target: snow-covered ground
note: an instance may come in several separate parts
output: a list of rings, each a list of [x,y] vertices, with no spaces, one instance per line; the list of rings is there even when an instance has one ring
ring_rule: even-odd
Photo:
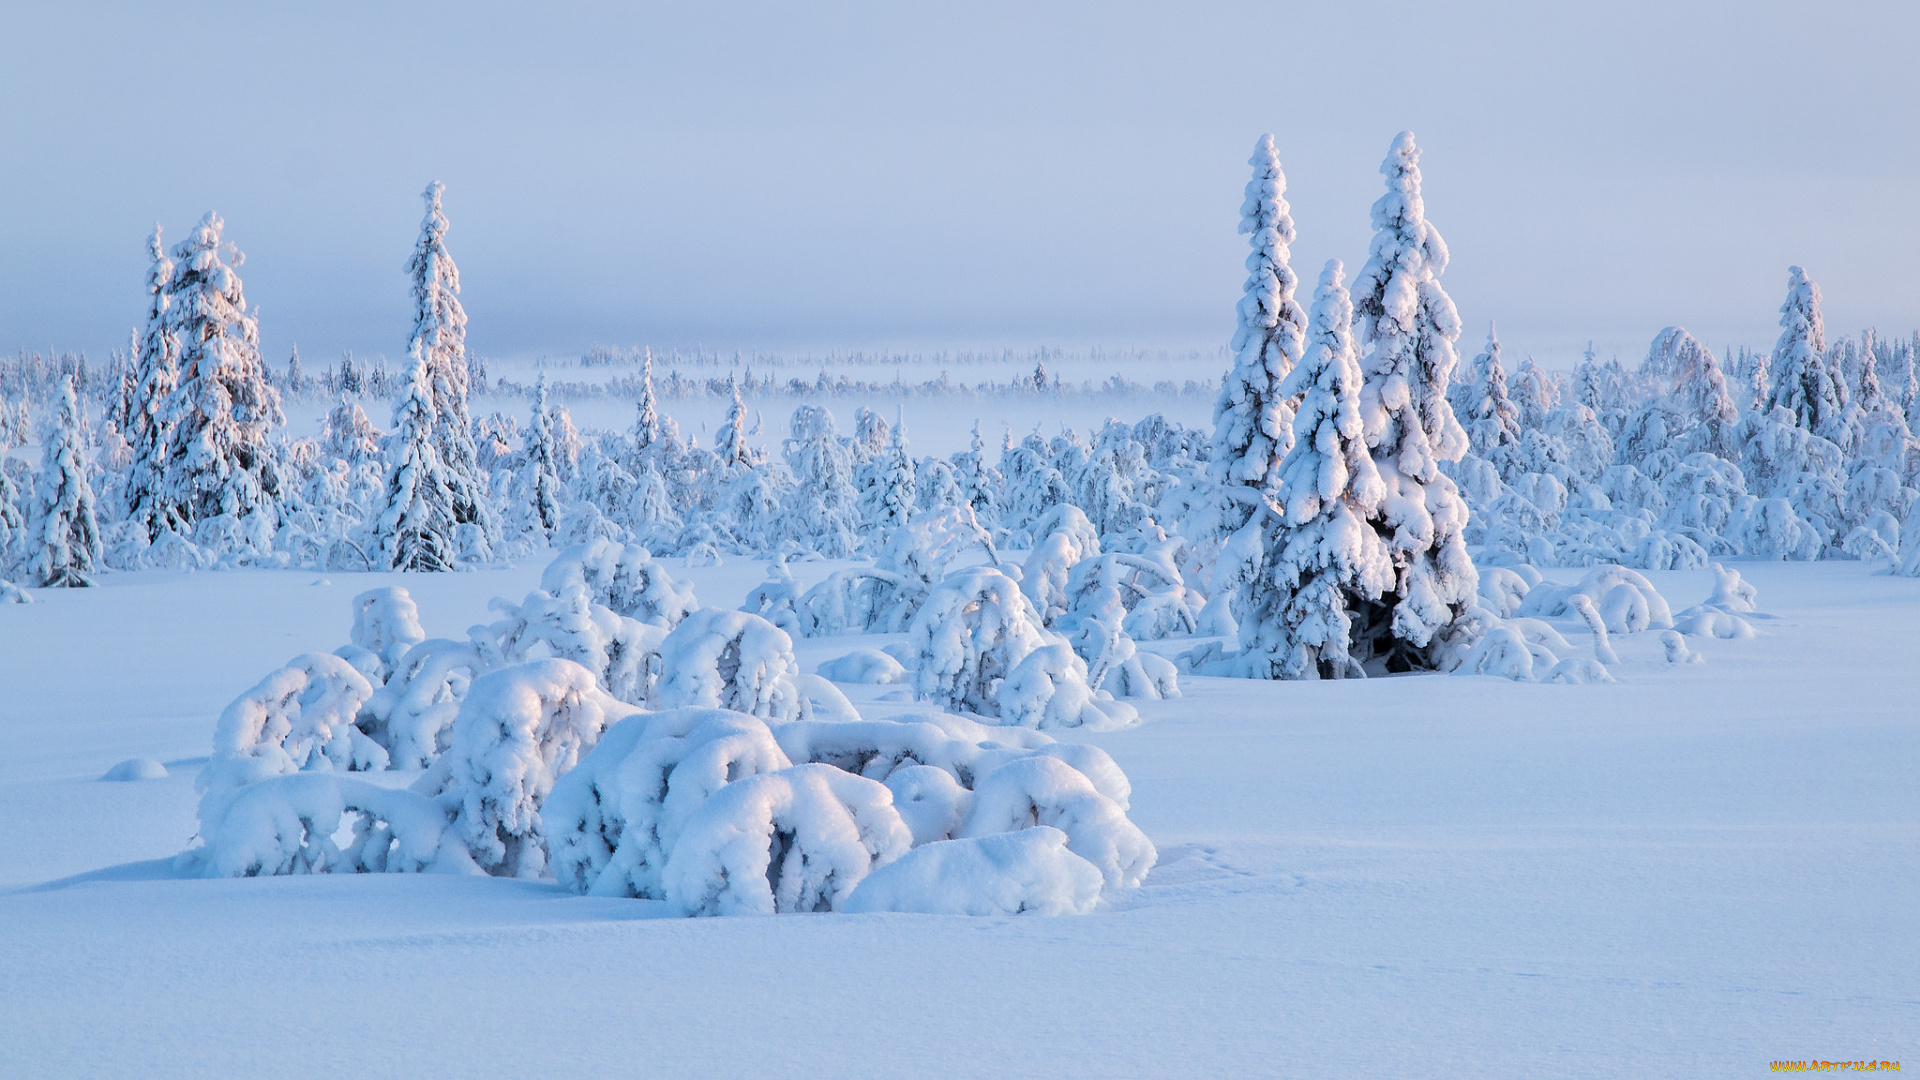
[[[1133,780],[1132,817],[1161,851],[1146,884],[1093,916],[988,918],[885,914],[672,920],[650,902],[572,897],[550,884],[415,874],[179,881],[166,868],[195,832],[193,779],[223,705],[296,652],[329,650],[347,640],[350,596],[374,584],[405,581],[429,634],[462,637],[494,594],[517,599],[536,584],[543,559],[512,570],[441,576],[258,572],[110,574],[99,589],[36,592],[36,604],[0,608],[0,714],[0,1076],[1552,1076],[1759,1075],[1773,1059],[1920,1060],[1920,581],[1873,576],[1860,563],[1740,564],[1768,613],[1753,641],[1706,641],[1704,666],[1662,664],[1653,634],[1617,639],[1619,684],[1575,687],[1431,676],[1314,685],[1188,678],[1180,700],[1140,702],[1142,726],[1095,737]],[[764,570],[746,560],[686,572],[706,605],[736,607]],[[1707,597],[1711,573],[1649,573],[1677,609]],[[116,784],[97,777],[135,755],[167,762],[167,779]],[[797,643],[803,670],[857,647],[895,639],[835,638]],[[911,710],[888,686],[848,691],[871,717]],[[803,586],[831,567],[796,565]]]

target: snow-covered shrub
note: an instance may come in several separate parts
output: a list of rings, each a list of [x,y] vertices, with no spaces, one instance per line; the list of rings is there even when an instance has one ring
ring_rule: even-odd
[[[1720,611],[1707,611],[1703,610],[1681,618],[1674,628],[1683,635],[1728,639],[1746,639],[1756,635],[1751,624],[1739,616]]]
[[[1520,681],[1533,681],[1537,650],[1546,655],[1540,656],[1550,665],[1558,661],[1542,647],[1530,643],[1515,629],[1505,626],[1496,626],[1483,635],[1462,660],[1455,673],[1489,675]]]
[[[303,773],[269,778],[240,789],[218,804],[217,813],[202,822],[202,844],[183,854],[175,864],[180,872],[205,877],[253,877],[309,873],[474,872],[474,865],[458,844],[442,844],[448,818],[442,807],[424,795],[330,775]],[[353,837],[344,848],[335,843],[335,836],[350,825]]]
[[[1088,664],[1087,684],[1118,697],[1140,697],[1156,699],[1179,696],[1176,666],[1155,654],[1140,652],[1122,622],[1125,613],[1117,593],[1110,588],[1100,592],[1081,615],[1068,638],[1074,650]]]
[[[793,679],[799,674],[789,634],[760,617],[743,612],[703,608],[692,613],[660,643],[661,678],[655,690],[654,704],[661,708],[693,707],[724,708],[771,720],[791,720],[800,717],[803,701]]]
[[[850,567],[835,572],[805,592],[794,605],[794,615],[803,635],[810,637],[873,633],[895,633],[904,630],[926,595],[926,587],[917,577],[877,567]]]
[[[489,667],[470,643],[441,639],[428,639],[411,647],[363,707],[360,728],[386,749],[393,768],[424,768],[447,749],[448,734],[473,678]]]
[[[426,639],[418,618],[418,609],[405,588],[394,586],[366,590],[352,600],[354,619],[350,637],[351,645],[338,650],[339,654],[372,677],[382,680],[409,648]]]
[[[603,538],[564,549],[542,574],[541,589],[555,596],[565,595],[574,584],[582,587],[591,603],[603,606],[618,614],[651,625],[671,629],[698,607],[691,584],[679,582],[642,546],[635,544],[622,544]]]
[[[1041,754],[1015,759],[987,773],[975,783],[973,805],[960,839],[1016,831],[1036,824],[1057,828],[1068,835],[1068,849],[1098,867],[1109,889],[1138,886],[1158,856],[1152,843],[1126,816],[1119,804],[1096,789],[1087,775],[1058,759]]]
[[[201,806],[203,827],[209,813],[229,792],[265,778],[305,770],[319,771],[385,768],[388,754],[355,726],[354,720],[373,689],[361,672],[339,657],[326,654],[302,654],[266,677],[227,706],[216,725],[213,754],[195,783],[204,794]]]
[[[916,652],[915,693],[942,709],[999,716],[1001,684],[1028,654],[1046,643],[1032,604],[1012,579],[993,568],[975,567],[953,572],[929,594],[907,630]]]
[[[549,658],[512,665],[475,678],[452,727],[449,748],[411,789],[436,800],[451,818],[452,840],[465,846],[478,866],[496,876],[538,878],[546,871],[545,834],[539,811],[556,781],[592,749],[608,725],[635,711],[598,688],[592,672],[573,661]]]
[[[1030,651],[1017,663],[999,687],[999,715],[1003,723],[1035,728],[1086,727],[1090,730],[1110,730],[1134,723],[1138,717],[1136,709],[1089,685],[1087,666],[1067,643],[1051,641]]]
[[[664,876],[669,901],[688,915],[761,914],[839,910],[850,893],[872,869],[900,857],[911,847],[912,835],[892,804],[892,793],[880,783],[824,765],[801,765],[773,773],[752,776],[726,785],[702,802],[688,817],[667,862]]]
[[[1517,614],[1520,605],[1534,584],[1511,567],[1493,567],[1481,571],[1477,590],[1483,602],[1500,618],[1510,618]],[[1539,577],[1535,571],[1535,581]]]
[[[560,597],[535,589],[517,606],[497,597],[488,605],[503,616],[491,624],[473,627],[468,631],[475,650],[489,668],[547,656],[571,660],[590,669],[601,688],[618,699],[636,705],[650,704],[668,631],[659,625],[646,624],[589,601],[586,591],[574,583]]]
[[[1197,630],[1197,611],[1204,606],[1204,599],[1187,589],[1173,556],[1182,542],[1175,540],[1156,545],[1148,554],[1108,552],[1078,561],[1069,571],[1066,591],[1069,614],[1078,616],[1110,589],[1124,610],[1127,633],[1138,639],[1150,640],[1189,635]],[[1072,618],[1060,617],[1055,622],[1070,622]]]
[[[1561,617],[1573,610],[1571,600],[1574,595],[1586,596],[1601,613],[1611,631],[1621,632],[1614,624],[1617,618],[1645,618],[1641,628],[1668,629],[1673,625],[1671,610],[1666,600],[1643,575],[1634,570],[1618,566],[1601,566],[1592,570],[1576,585],[1568,586],[1541,584],[1531,590],[1520,607],[1520,614],[1526,616]],[[1639,617],[1625,613],[1640,612]]]
[[[1825,544],[1826,538],[1818,527],[1801,516],[1787,498],[1754,499],[1750,496],[1740,500],[1729,520],[1726,536],[1736,550],[1749,556],[1777,559],[1809,560],[1817,557]]]
[[[1084,513],[1071,503],[1062,503],[1049,511],[1034,524],[1033,535],[1038,537],[1019,581],[1045,626],[1071,610],[1067,589],[1070,570],[1080,561],[1101,554],[1100,536]]]
[[[630,717],[612,726],[578,767],[557,780],[542,810],[555,876],[576,893],[666,899],[663,871],[690,813],[723,785],[755,775],[785,769],[791,764],[763,721],[722,709],[684,708]]]
[[[882,568],[912,578],[928,586],[942,579],[954,558],[972,551],[982,552],[997,563],[998,559],[991,537],[978,523],[971,506],[945,506],[917,513],[895,532],[876,562]]]
[[[907,682],[909,678],[905,667],[893,657],[874,649],[859,649],[821,663],[816,671],[820,676],[839,683],[876,685]]]
[[[796,610],[799,592],[791,571],[786,564],[784,556],[775,556],[768,564],[767,579],[748,594],[740,610],[763,618],[794,636],[805,636]]]
[[[984,916],[1025,914],[1058,915],[1087,913],[1097,905],[1104,881],[1099,868],[1069,850],[1067,834],[1050,826],[1036,826],[1018,831],[958,840],[942,840],[916,847],[898,859],[869,873],[841,907],[846,913],[895,912]]]

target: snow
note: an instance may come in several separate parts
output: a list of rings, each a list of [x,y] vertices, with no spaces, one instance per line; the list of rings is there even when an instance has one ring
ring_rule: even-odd
[[[348,637],[354,595],[403,584],[428,640],[459,640],[489,598],[538,588],[545,556],[511,569],[419,575],[253,570],[108,574],[94,590],[34,590],[35,604],[1,607],[8,645],[0,661],[0,806],[12,854],[0,867],[0,1042],[10,1069],[41,1075],[275,1075],[631,1075],[880,1075],[1118,1075],[1749,1075],[1777,1057],[1919,1057],[1920,943],[1909,924],[1920,881],[1920,819],[1909,765],[1920,752],[1920,674],[1911,661],[1920,583],[1849,562],[1724,562],[1747,584],[1751,640],[1684,639],[1707,663],[1667,665],[1657,631],[1616,638],[1618,683],[1576,686],[1428,676],[1294,683],[1185,677],[1179,699],[1134,701],[1143,722],[1122,732],[1056,732],[1109,753],[1132,790],[1122,801],[1084,763],[1068,759],[1159,851],[1142,885],[1076,919],[875,912],[772,919],[678,919],[666,901],[575,895],[552,881],[390,873],[183,880],[170,865],[196,831],[194,784],[222,706],[297,654],[326,654]],[[844,907],[905,908],[934,879],[947,899],[991,848],[962,853],[933,840],[866,876]],[[903,762],[879,782],[945,834],[954,828],[944,769]],[[1685,620],[1693,602],[1741,595],[1708,570],[1640,572]],[[738,559],[683,573],[702,597],[741,597],[766,575],[764,563]],[[794,641],[799,668],[904,639],[878,634]],[[895,685],[845,686],[864,716],[929,718],[925,703],[874,703]],[[137,755],[165,763],[169,776],[141,783],[100,783],[109,766]],[[319,782],[402,786],[418,773],[307,773]],[[942,736],[947,745],[1041,734],[977,725]],[[643,1021],[616,1024],[586,1002],[643,1002]],[[891,1038],[872,1037],[881,1002],[912,1010]],[[993,863],[1033,867],[1028,903],[1049,889],[1035,852]],[[1002,846],[1042,846],[1043,828],[984,838]],[[714,1038],[716,1002],[751,1021]],[[846,564],[794,563],[803,588]],[[1578,586],[1587,569],[1545,569],[1548,587]],[[1170,654],[1190,643],[1139,643]]]

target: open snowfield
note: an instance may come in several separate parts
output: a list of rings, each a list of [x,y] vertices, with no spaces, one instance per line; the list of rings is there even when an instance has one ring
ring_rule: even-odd
[[[1651,633],[1618,640],[1620,684],[1582,687],[1432,676],[1315,685],[1189,678],[1181,700],[1143,703],[1141,727],[1096,737],[1133,780],[1132,816],[1161,851],[1145,886],[1082,918],[851,915],[662,919],[654,902],[576,898],[549,884],[411,875],[178,881],[167,865],[195,833],[193,779],[224,703],[295,653],[344,643],[351,595],[375,583],[405,581],[429,634],[462,636],[495,594],[517,598],[537,583],[539,558],[517,569],[464,575],[112,574],[99,589],[37,592],[37,604],[0,608],[0,815],[8,837],[0,880],[0,1075],[11,1076],[1444,1076],[1752,1076],[1776,1058],[1920,1060],[1920,662],[1920,581],[1871,576],[1859,563],[1740,564],[1771,619],[1753,641],[1708,641],[1705,666],[1667,666]],[[759,563],[686,571],[705,604],[733,607],[763,572]],[[1710,573],[1649,574],[1678,608],[1710,592]],[[136,754],[167,762],[166,780],[106,783],[100,774]],[[878,638],[800,641],[802,669]],[[894,686],[850,689],[870,717],[917,707],[876,699]],[[830,567],[796,566],[803,585]]]

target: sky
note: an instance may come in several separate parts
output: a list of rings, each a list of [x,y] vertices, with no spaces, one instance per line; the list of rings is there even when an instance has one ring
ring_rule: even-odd
[[[1303,300],[1325,259],[1365,262],[1379,166],[1396,131],[1413,129],[1422,147],[1427,210],[1454,256],[1443,281],[1466,323],[1463,355],[1497,322],[1507,354],[1570,364],[1587,342],[1633,362],[1663,325],[1683,324],[1711,344],[1771,345],[1790,263],[1801,263],[1824,290],[1830,333],[1920,328],[1920,228],[1911,178],[1920,173],[1920,67],[1910,63],[1920,6],[1894,3],[1052,4],[1029,2],[952,4],[6,4],[0,20],[0,349],[115,348],[144,317],[145,236],[157,221],[173,243],[209,208],[225,218],[269,359],[404,354],[411,316],[405,264],[420,225],[422,187],[443,180],[474,350],[493,356],[573,356],[594,345],[802,350],[1125,345],[1215,348],[1231,335],[1247,246],[1236,225],[1255,140],[1272,131],[1288,176]]]

